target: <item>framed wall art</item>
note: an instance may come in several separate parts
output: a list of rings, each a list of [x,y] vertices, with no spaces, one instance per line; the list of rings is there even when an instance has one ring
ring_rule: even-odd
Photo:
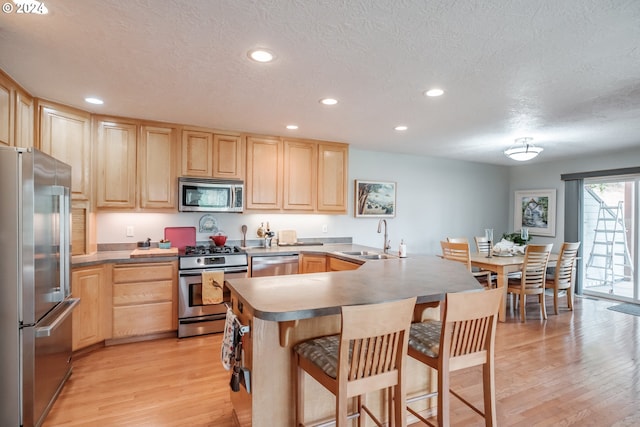
[[[556,189],[546,189],[542,190],[537,190],[515,191],[514,221],[514,231],[519,231],[524,227],[528,228],[530,235],[555,237],[556,205]]]
[[[396,209],[396,182],[371,181],[355,180],[355,217],[395,217]]]

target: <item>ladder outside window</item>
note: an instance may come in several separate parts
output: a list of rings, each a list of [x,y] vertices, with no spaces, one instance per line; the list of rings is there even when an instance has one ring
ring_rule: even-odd
[[[609,293],[614,294],[613,284],[626,280],[632,280],[633,274],[633,267],[628,246],[624,216],[623,202],[619,201],[617,206],[607,206],[601,201],[591,250],[586,267],[586,279],[601,283],[600,285],[610,286]]]

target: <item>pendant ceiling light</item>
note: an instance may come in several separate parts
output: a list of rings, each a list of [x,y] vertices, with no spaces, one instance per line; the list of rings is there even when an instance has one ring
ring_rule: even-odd
[[[536,157],[539,153],[543,151],[543,148],[534,146],[531,142],[534,138],[527,137],[516,139],[514,144],[508,149],[504,151],[505,155],[510,158],[517,161],[527,161],[532,159]]]

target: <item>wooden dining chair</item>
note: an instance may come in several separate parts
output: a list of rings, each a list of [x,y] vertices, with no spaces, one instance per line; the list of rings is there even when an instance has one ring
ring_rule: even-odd
[[[449,427],[450,423],[450,393],[485,418],[485,426],[497,426],[495,390],[494,349],[497,318],[502,296],[502,289],[492,289],[485,291],[450,293],[445,296],[443,321],[432,320],[412,324],[411,329],[408,354],[413,358],[436,370],[438,378],[437,401],[437,425]],[[455,371],[479,365],[483,365],[483,380],[484,410],[482,411],[450,388],[449,373]],[[435,425],[407,406],[407,410],[428,426]],[[412,403],[421,398],[432,397],[429,394],[409,399]]]
[[[490,243],[487,238],[488,237],[482,236],[475,236],[474,238],[477,252],[483,254],[488,254],[489,252],[490,247]]]
[[[545,288],[553,290],[553,295],[554,311],[556,315],[559,313],[559,301],[558,303],[559,294],[562,290],[566,292],[567,305],[569,310],[573,310],[573,288],[575,280],[575,263],[577,258],[578,250],[580,246],[580,242],[564,242],[560,251],[553,276],[546,278]]]
[[[468,242],[460,243],[445,241],[441,241],[442,256],[444,259],[451,260],[463,263],[476,279],[488,288],[492,287],[492,275],[490,271],[483,270],[475,271],[472,269],[469,246]]]
[[[379,426],[383,426],[366,405],[366,393],[386,388],[389,407],[388,412],[392,426],[406,427],[405,372],[409,333],[416,297],[403,300],[385,303],[342,307],[341,334],[311,339],[298,344],[293,348],[296,365],[296,426],[306,425],[304,417],[304,371],[335,395],[336,403],[336,423],[338,427],[347,427],[348,400],[355,396],[359,427],[363,425],[365,412]]]
[[[527,245],[525,251],[522,273],[520,278],[508,278],[507,294],[517,295],[520,312],[521,321],[525,322],[525,317],[526,295],[537,295],[539,299],[541,313],[543,318],[547,319],[545,303],[545,292],[546,270],[551,250],[553,245],[547,244],[545,245]]]

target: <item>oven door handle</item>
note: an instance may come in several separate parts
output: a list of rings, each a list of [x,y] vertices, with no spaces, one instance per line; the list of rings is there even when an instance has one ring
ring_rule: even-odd
[[[205,271],[222,271],[225,273],[244,273],[248,272],[248,268],[246,267],[227,267],[222,269],[218,268],[218,269],[214,268],[210,269],[202,269],[195,271],[180,271],[179,274],[180,277],[190,277],[199,276]]]

